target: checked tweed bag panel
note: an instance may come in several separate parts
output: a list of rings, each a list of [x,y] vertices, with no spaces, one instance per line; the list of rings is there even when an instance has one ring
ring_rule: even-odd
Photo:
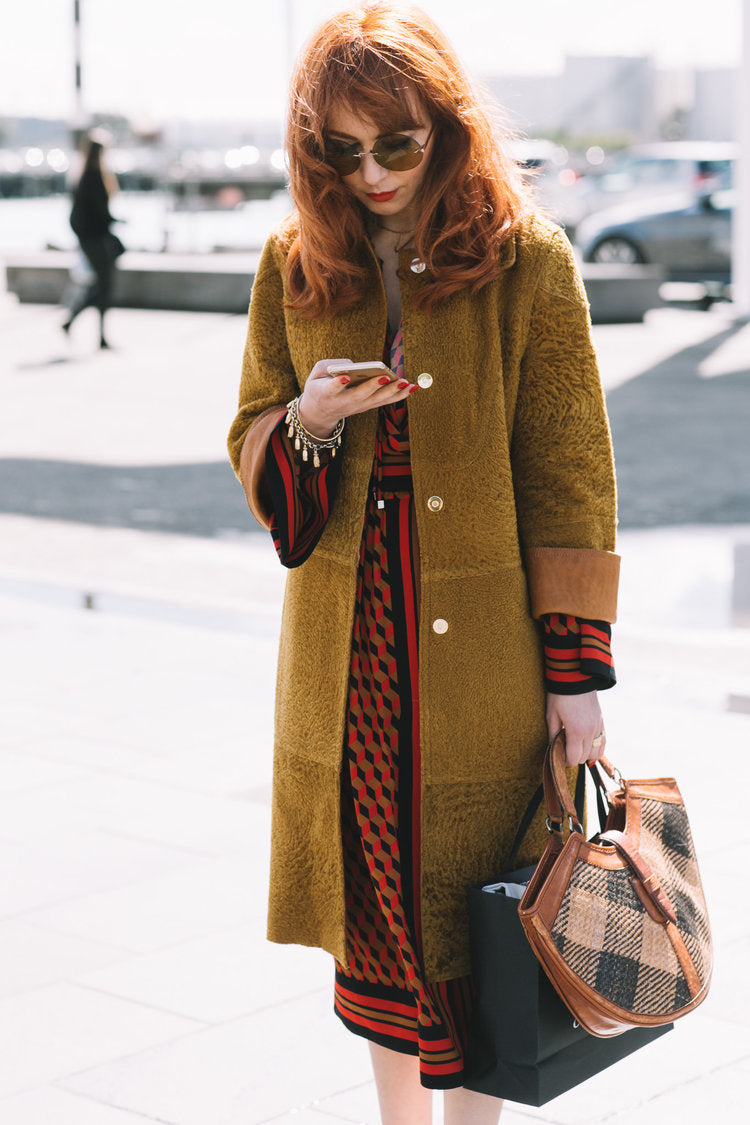
[[[660,801],[642,799],[641,804],[641,823],[640,852],[657,874],[676,914],[678,928],[684,940],[702,985],[710,978],[712,966],[712,943],[709,919],[688,818],[684,806]]]
[[[628,869],[611,871],[577,860],[551,933],[564,962],[591,988],[619,1007],[645,1016],[678,1011],[690,1002],[691,995],[665,927],[651,919],[633,890]],[[707,914],[687,817],[681,805],[653,800],[643,800],[640,851],[656,873],[673,906],[684,939],[702,983],[708,978],[711,965],[711,940]]]

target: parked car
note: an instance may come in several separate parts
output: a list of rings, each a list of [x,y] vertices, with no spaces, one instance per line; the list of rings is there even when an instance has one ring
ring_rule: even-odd
[[[616,155],[604,165],[601,172],[589,173],[572,183],[566,199],[563,220],[571,231],[589,214],[624,203],[670,196],[682,191],[703,196],[732,186],[732,170],[738,147],[732,143],[714,142],[666,142],[635,146]]]
[[[575,242],[584,262],[615,264],[649,263],[663,265],[668,280],[729,282],[731,270],[731,222],[734,191],[722,190],[697,197],[685,193],[667,200],[631,203],[602,211],[585,219],[576,230]]]

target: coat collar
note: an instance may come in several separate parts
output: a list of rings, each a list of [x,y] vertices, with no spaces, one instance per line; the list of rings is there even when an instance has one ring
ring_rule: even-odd
[[[500,247],[498,254],[498,264],[503,270],[511,267],[516,262],[518,232],[514,231],[505,238]],[[410,271],[417,277],[424,277],[425,267],[415,269],[420,263],[420,259],[416,256],[413,248],[405,248],[398,252],[400,267],[410,267]],[[371,233],[369,230],[363,250],[364,260],[370,264],[374,263],[379,268],[377,257],[371,239]]]

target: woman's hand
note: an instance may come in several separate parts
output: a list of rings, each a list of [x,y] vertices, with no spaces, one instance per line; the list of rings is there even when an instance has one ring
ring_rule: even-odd
[[[352,362],[346,358],[335,359],[329,358],[316,363],[309,376],[299,403],[298,413],[301,423],[312,435],[323,439],[331,436],[338,421],[342,418],[401,401],[418,387],[405,380],[399,380],[382,382],[379,376],[350,387],[350,379],[345,375],[330,376],[328,372],[329,365]]]
[[[546,718],[550,741],[557,733],[561,727],[565,728],[567,763],[572,766],[595,761],[603,756],[606,743],[603,719],[596,691],[592,691],[583,694],[575,695],[547,694]]]

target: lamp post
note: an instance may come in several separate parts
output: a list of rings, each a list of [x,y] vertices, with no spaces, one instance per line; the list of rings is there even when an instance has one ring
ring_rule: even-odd
[[[750,319],[750,0],[742,0],[740,38],[742,48],[738,78],[737,106],[739,154],[736,175],[736,205],[733,218],[732,255],[732,289],[734,310],[738,320]]]
[[[85,126],[85,118],[83,100],[81,38],[81,8],[82,0],[73,0],[73,37],[74,59],[74,105],[71,132],[74,147],[78,148]]]

